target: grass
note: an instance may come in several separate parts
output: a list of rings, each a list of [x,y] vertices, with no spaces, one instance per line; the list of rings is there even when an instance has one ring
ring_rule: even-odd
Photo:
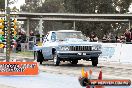
[[[16,54],[27,56],[33,56],[35,54],[31,51],[26,51],[24,52],[19,52]]]

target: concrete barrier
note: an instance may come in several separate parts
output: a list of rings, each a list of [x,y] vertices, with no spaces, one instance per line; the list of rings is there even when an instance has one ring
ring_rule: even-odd
[[[132,63],[132,44],[122,44],[120,58],[120,62],[123,62]]]
[[[126,63],[132,62],[132,52],[131,54],[132,50],[132,44],[128,44],[116,43],[101,43],[102,47],[102,53],[99,58],[100,58],[100,60],[110,61],[119,62],[125,62],[123,63],[128,62]]]

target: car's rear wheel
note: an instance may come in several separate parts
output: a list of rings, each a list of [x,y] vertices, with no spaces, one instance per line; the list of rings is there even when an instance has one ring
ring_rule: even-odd
[[[97,66],[98,62],[98,57],[94,57],[93,59],[92,57],[92,64],[93,66]]]
[[[53,57],[53,61],[55,66],[59,66],[60,62],[60,60],[57,54],[54,54]]]
[[[78,60],[73,60],[69,62],[71,62],[71,64],[77,64],[78,62]]]

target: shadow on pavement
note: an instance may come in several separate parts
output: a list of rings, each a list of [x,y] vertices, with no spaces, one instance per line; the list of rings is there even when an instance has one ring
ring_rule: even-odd
[[[45,63],[44,61],[42,65],[44,66],[48,66],[61,67],[87,67],[100,68],[105,67],[103,66],[99,66],[95,67],[91,65],[87,64],[89,65],[83,64],[72,64],[68,62],[60,62],[62,63],[58,66],[54,66],[53,61],[46,61]]]

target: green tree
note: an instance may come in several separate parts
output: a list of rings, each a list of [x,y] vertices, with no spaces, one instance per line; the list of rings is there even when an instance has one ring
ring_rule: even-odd
[[[41,2],[42,5],[38,4],[38,0],[37,3],[35,0],[31,3],[26,3],[25,5],[21,6],[21,11],[32,12],[47,13],[54,13],[61,12],[59,13],[64,12],[65,12],[65,9],[63,5],[64,4],[63,0],[44,0],[46,1],[42,4]],[[44,21],[43,25],[44,27],[44,33],[48,32],[47,31],[59,29],[67,28],[69,27],[59,26],[62,25],[67,25],[65,26],[70,25],[72,24],[59,22],[51,21]],[[36,27],[39,23],[39,21],[32,21],[30,24],[30,29],[34,31],[34,30],[39,28],[40,27]],[[57,27],[58,25],[58,29]]]
[[[64,4],[63,0],[45,0],[45,3],[41,6],[43,7],[38,8],[40,9],[39,12],[46,12],[51,13],[49,12],[53,13],[56,13],[65,12],[65,9],[63,5],[64,5]],[[42,9],[43,9],[43,10],[42,11]]]
[[[5,0],[0,0],[0,9],[5,9]],[[18,1],[16,0],[8,0],[9,2],[9,4],[13,4]]]
[[[132,0],[113,0],[113,5],[116,9],[118,14],[119,13],[125,13],[129,12],[128,8],[129,8],[132,2]]]
[[[34,12],[51,13],[81,13],[92,14],[90,13],[97,14],[95,13],[103,14],[101,13],[107,14],[112,13],[110,14],[117,13],[127,13],[131,3],[132,3],[132,0],[45,0],[45,2],[40,5],[37,0],[33,0],[33,2],[31,3],[27,3],[21,7],[21,11]],[[91,32],[95,32],[98,33],[99,37],[102,37],[104,33],[105,34],[106,34],[110,32],[118,34],[121,34],[117,32],[124,32],[122,31],[128,27],[128,23],[114,22],[95,22],[76,22],[76,30],[80,30],[87,35],[90,35]],[[72,27],[73,23],[71,22],[60,22],[50,21],[46,21],[43,23],[44,29],[45,33],[46,32],[50,30],[67,29],[72,29],[73,25]],[[34,25],[34,24],[38,24],[38,22],[32,22],[31,27],[34,27],[30,29],[35,29]]]
[[[112,0],[76,0],[78,1],[74,0],[64,0],[65,4],[64,6],[65,6],[67,12],[82,13],[110,13],[114,12],[114,9],[112,5]]]
[[[64,0],[65,4],[66,5],[64,5],[67,12],[72,13],[89,13],[87,14],[96,13],[94,14],[98,13],[100,14],[105,13],[103,14],[112,13],[110,14],[115,13],[127,13],[129,7],[132,2],[131,0]],[[106,34],[110,32],[117,34],[121,34],[117,32],[124,32],[122,31],[128,27],[128,23],[114,22],[115,23],[111,22],[101,22],[103,23],[99,22],[76,22],[76,29],[79,30],[83,31],[83,33],[87,34],[85,35],[90,35],[91,31],[92,33],[93,31],[98,33],[99,37],[102,37],[104,33],[105,34]]]
[[[29,3],[30,2],[28,2],[20,7],[21,11],[28,12],[37,12],[37,10],[39,7],[38,1],[37,0],[33,0],[33,1]]]
[[[5,0],[0,0],[0,9],[4,9],[5,7]]]

